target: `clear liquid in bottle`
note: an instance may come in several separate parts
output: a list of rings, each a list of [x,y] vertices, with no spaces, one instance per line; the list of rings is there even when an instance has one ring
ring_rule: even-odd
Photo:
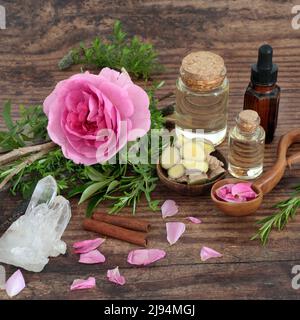
[[[258,177],[263,171],[264,152],[265,144],[265,130],[259,125],[260,119],[257,113],[251,110],[245,110],[240,113],[236,121],[236,127],[232,128],[229,134],[229,150],[228,161],[229,163],[228,170],[231,175],[237,178],[248,180]]]

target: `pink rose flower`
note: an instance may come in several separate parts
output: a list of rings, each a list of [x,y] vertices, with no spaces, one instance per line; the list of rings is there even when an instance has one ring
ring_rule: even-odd
[[[87,72],[75,75],[58,83],[53,91],[44,101],[44,111],[48,118],[48,133],[52,141],[61,146],[64,156],[79,164],[90,165],[107,161],[111,158],[129,141],[134,141],[148,132],[151,123],[149,107],[149,99],[147,93],[140,87],[134,84],[126,72],[121,73],[105,67],[98,76]]]

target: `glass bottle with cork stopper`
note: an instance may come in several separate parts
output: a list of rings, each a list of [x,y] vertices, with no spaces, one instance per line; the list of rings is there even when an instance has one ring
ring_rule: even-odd
[[[230,130],[228,144],[229,142],[228,169],[229,173],[236,178],[245,179],[253,179],[259,176],[263,171],[264,152],[265,142],[265,131],[260,125],[260,118],[257,112],[250,110],[241,111],[236,119],[236,126]]]
[[[269,45],[265,44],[260,47],[258,53],[258,58],[257,63],[251,66],[251,80],[246,90],[244,98],[244,109],[250,109],[256,111],[259,115],[261,119],[261,124],[266,133],[266,143],[270,143],[273,141],[274,135],[277,125],[278,113],[280,97],[280,87],[276,84],[277,80],[278,69],[277,65],[273,63],[272,59],[273,55],[273,48]]]
[[[193,139],[193,138],[210,140],[214,145],[218,145],[225,139],[227,128],[227,113],[229,89],[229,83],[226,76],[226,69],[223,58],[214,53],[206,51],[200,51],[191,53],[184,58],[180,68],[180,75],[176,84],[176,104],[174,118],[176,129],[176,135],[181,134],[187,138]]]

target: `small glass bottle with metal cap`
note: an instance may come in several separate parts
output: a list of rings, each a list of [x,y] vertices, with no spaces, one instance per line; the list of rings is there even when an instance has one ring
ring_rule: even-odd
[[[176,101],[175,114],[176,134],[182,134],[188,138],[197,138],[210,140],[214,145],[218,145],[225,139],[227,128],[227,113],[229,89],[229,83],[226,76],[226,70],[223,58],[214,53],[206,51],[199,51],[188,54],[182,61],[179,77],[176,84]]]
[[[265,131],[260,125],[260,118],[257,112],[252,110],[241,111],[236,119],[236,126],[230,130],[229,137],[229,141],[228,170],[231,175],[237,178],[244,179],[253,179],[257,177],[262,173],[263,169],[265,138]]]

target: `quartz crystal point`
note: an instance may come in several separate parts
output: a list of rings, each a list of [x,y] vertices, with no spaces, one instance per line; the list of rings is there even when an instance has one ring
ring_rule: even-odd
[[[57,185],[55,179],[51,176],[47,176],[39,181],[35,189],[25,214],[15,221],[2,236],[0,239],[0,262],[1,262],[21,267],[29,271],[40,272],[48,262],[50,257],[55,257],[66,252],[66,244],[60,239],[70,220],[71,216],[70,202],[61,196],[57,196]]]

